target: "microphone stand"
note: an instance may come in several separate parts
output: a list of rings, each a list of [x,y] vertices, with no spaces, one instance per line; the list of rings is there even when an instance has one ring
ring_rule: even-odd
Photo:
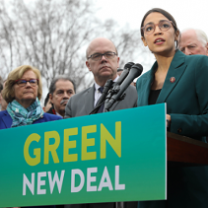
[[[142,74],[143,67],[139,64],[135,64],[131,62],[130,62],[125,65],[125,68],[118,80],[118,81],[114,83],[112,80],[108,80],[105,85],[104,88],[102,95],[98,101],[95,108],[90,114],[96,114],[103,103],[104,103],[104,112],[110,111],[111,107],[122,98],[123,98],[124,94],[123,95],[124,92],[131,83],[133,80],[135,78]],[[125,208],[124,202],[116,202],[116,208]]]
[[[116,208],[125,208],[124,203],[125,202],[116,202]]]
[[[95,114],[97,113],[99,109],[103,104],[104,103],[111,98],[113,94],[118,93],[118,92],[120,89],[120,85],[125,79],[129,73],[130,68],[135,64],[132,62],[127,62],[129,63],[125,64],[124,69],[122,73],[118,79],[117,82],[113,82],[113,80],[108,80],[105,85],[104,88],[102,95],[98,101],[95,107],[91,113],[89,114]],[[103,112],[109,111],[111,109],[105,110],[105,106],[104,105],[104,110]]]
[[[130,71],[128,71],[128,72],[124,79],[120,82],[115,83],[115,84],[113,88],[109,94],[107,96],[104,105],[104,112],[109,111],[110,111],[110,109],[113,105],[114,103],[118,102],[118,100],[122,97],[124,92],[131,83],[136,77],[140,76],[143,70],[143,69],[142,65],[138,64],[136,64],[132,66]],[[125,206],[124,202],[116,202],[116,208],[125,208]]]
[[[143,69],[142,65],[138,64],[136,64],[132,66],[130,71],[129,72],[127,77],[120,83],[115,83],[115,84],[112,90],[112,93],[107,96],[105,101],[104,108],[104,112],[109,111],[110,111],[110,109],[113,105],[116,102],[124,96],[124,92],[135,78],[141,75]]]

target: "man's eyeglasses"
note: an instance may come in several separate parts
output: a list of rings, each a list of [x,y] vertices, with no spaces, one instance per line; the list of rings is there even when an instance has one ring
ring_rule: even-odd
[[[15,84],[18,84],[20,86],[24,86],[28,83],[26,82],[29,82],[31,86],[36,86],[38,84],[39,80],[40,79],[33,79],[27,80],[23,79],[19,79],[15,81]]]
[[[102,56],[105,56],[106,59],[110,59],[115,58],[113,57],[117,55],[117,53],[113,52],[106,52],[102,54],[101,53],[97,53],[90,55],[92,56],[87,57],[87,59],[91,59],[90,58],[95,61],[98,61],[102,59]]]
[[[145,26],[141,28],[146,35],[148,35],[152,34],[155,30],[156,26],[159,25],[157,26],[161,29],[160,30],[164,32],[165,31],[169,30],[171,27],[173,23],[172,22],[172,21],[165,20],[161,20],[158,24],[150,23],[146,24]]]

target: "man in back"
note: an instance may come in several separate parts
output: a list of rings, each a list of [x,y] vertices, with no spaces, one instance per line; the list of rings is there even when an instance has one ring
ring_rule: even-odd
[[[64,117],[65,113],[65,107],[70,97],[75,94],[75,85],[73,81],[65,75],[58,75],[54,80],[53,79],[49,88],[49,98],[52,105],[52,107],[47,113],[55,114]]]
[[[79,93],[69,100],[65,110],[65,118],[81,116],[85,115],[89,115],[96,105],[97,101],[98,101],[102,94],[101,89],[105,84],[108,79],[112,79],[115,83],[119,77],[117,75],[117,69],[119,66],[119,58],[117,54],[117,50],[114,44],[110,40],[103,38],[95,38],[90,44],[87,49],[86,54],[87,62],[86,60],[86,65],[93,74],[95,82],[93,86]],[[123,100],[120,101],[113,105],[111,110],[116,110],[130,108],[135,107],[137,102],[137,93],[135,87],[129,86],[126,91],[125,90],[126,95]]]
[[[105,84],[107,80],[111,79],[115,82],[118,80],[117,69],[119,66],[119,59],[117,50],[113,42],[105,38],[95,38],[89,45],[86,52],[86,65],[93,74],[95,82],[93,86],[77,94],[70,98],[66,106],[65,113],[65,118],[81,116],[85,115],[89,115],[91,111],[95,108],[97,102],[102,94],[102,88]],[[135,87],[129,86],[125,92],[126,96],[121,100],[116,103],[112,106],[112,111],[122,109],[131,108],[136,106],[137,100],[137,93]],[[118,204],[111,202],[113,203],[103,203],[85,204],[69,205],[65,205],[71,208],[98,208],[96,207],[103,208],[116,208]],[[125,208],[137,208],[137,202],[129,202],[125,203]]]
[[[191,29],[187,29],[189,30],[186,30],[181,33],[181,37],[179,43],[179,48],[184,54],[189,55],[199,54],[208,56],[208,40],[206,35],[203,31],[199,30]]]

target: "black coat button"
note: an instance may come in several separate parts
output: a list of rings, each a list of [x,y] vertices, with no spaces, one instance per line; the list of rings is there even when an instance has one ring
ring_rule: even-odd
[[[179,133],[183,132],[182,131],[182,129],[180,128],[176,131]]]

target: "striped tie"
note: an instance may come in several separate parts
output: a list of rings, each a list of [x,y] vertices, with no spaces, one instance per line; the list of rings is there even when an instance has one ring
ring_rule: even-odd
[[[102,113],[103,111],[104,105],[104,101],[103,103],[100,107],[97,113]],[[104,87],[101,87],[98,89],[100,93],[103,93]]]

